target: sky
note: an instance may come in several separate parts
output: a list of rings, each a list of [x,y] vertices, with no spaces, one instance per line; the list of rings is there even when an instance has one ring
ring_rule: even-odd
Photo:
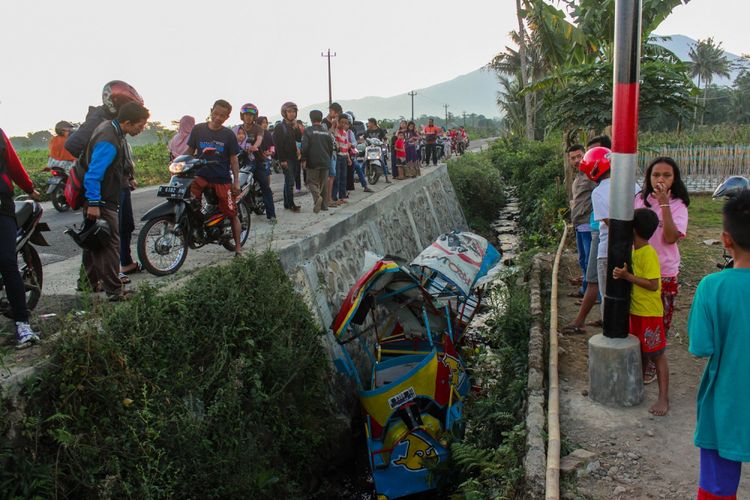
[[[3,27],[0,32],[3,60],[0,78],[0,126],[10,135],[24,135],[30,131],[52,129],[58,120],[82,122],[89,105],[101,104],[101,88],[108,80],[123,79],[139,90],[154,119],[167,125],[186,113],[202,120],[216,99],[226,99],[236,107],[230,122],[239,122],[238,109],[244,102],[255,102],[263,115],[276,116],[282,103],[291,99],[301,107],[328,100],[326,60],[320,54],[329,48],[337,54],[332,60],[333,100],[394,95],[446,81],[481,67],[508,44],[508,33],[516,27],[515,0],[379,0],[375,2],[318,0],[311,1],[271,0],[262,1],[130,0],[115,2],[108,0],[2,0]],[[745,24],[750,17],[750,0],[693,0],[686,6],[678,7],[656,32],[662,35],[683,34],[696,39],[714,36],[728,51],[738,54],[750,52],[750,41]]]

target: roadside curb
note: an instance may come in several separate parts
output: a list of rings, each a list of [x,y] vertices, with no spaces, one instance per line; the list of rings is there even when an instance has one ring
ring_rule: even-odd
[[[546,469],[545,422],[546,418],[545,407],[545,364],[544,360],[545,340],[543,329],[544,325],[541,295],[541,271],[544,260],[540,253],[533,258],[531,277],[529,282],[531,325],[529,332],[527,398],[527,404],[525,421],[526,433],[526,454],[524,460],[525,498],[543,498],[545,493]]]

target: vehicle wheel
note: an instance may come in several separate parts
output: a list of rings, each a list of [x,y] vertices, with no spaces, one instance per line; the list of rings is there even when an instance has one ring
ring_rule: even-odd
[[[157,276],[163,276],[174,273],[183,265],[188,253],[188,245],[184,234],[175,234],[175,221],[173,215],[164,215],[150,220],[144,225],[139,234],[137,245],[138,258],[148,272]]]
[[[43,281],[43,273],[41,261],[37,251],[33,246],[26,244],[19,255],[22,259],[19,269],[20,269],[26,292],[27,309],[33,310],[41,297]]]
[[[51,200],[54,207],[57,211],[62,212],[69,210],[69,205],[68,205],[64,195],[64,185],[59,184],[56,188],[52,195]]]
[[[251,195],[253,199],[252,207],[252,211],[257,215],[265,215],[266,211],[266,208],[262,193],[260,186],[256,181],[253,186]]]
[[[375,167],[370,163],[366,163],[365,171],[368,183],[372,185],[376,184],[379,178],[379,174],[377,172]]]
[[[251,213],[247,203],[244,199],[237,204],[237,210],[240,221],[241,227],[240,240],[241,246],[244,246],[249,236],[251,224]],[[233,237],[231,239],[222,243],[225,249],[229,251],[233,251],[235,250]],[[230,234],[231,236],[231,229]]]

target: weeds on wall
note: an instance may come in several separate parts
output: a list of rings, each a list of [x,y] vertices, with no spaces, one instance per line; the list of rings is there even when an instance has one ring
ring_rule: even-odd
[[[162,293],[147,287],[130,302],[89,314],[84,321],[69,322],[55,347],[50,366],[39,380],[27,386],[19,396],[23,414],[0,413],[0,490],[3,498],[243,498],[251,491],[254,498],[303,498],[325,462],[330,407],[327,394],[328,360],[319,339],[320,329],[272,253],[235,259],[231,264],[203,270],[179,290]]]

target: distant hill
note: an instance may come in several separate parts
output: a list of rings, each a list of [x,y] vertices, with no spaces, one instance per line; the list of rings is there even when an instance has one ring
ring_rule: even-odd
[[[478,69],[470,73],[459,76],[451,80],[421,89],[414,89],[417,93],[414,99],[415,117],[425,115],[445,116],[444,103],[449,105],[449,111],[455,116],[460,116],[463,112],[481,114],[488,118],[499,117],[500,113],[496,103],[496,95],[499,87],[493,72]],[[388,97],[378,97],[372,96],[348,100],[337,100],[345,110],[354,112],[357,118],[363,120],[371,116],[379,118],[397,118],[402,116],[408,119],[411,115],[411,97],[405,93]],[[305,107],[300,112],[300,118],[306,120],[310,110],[317,109],[327,112],[328,103],[324,102]]]
[[[656,35],[652,35],[652,41],[656,44],[666,48],[672,52],[684,62],[690,62],[689,51],[698,42],[690,37],[679,35],[666,35],[668,36]],[[731,78],[715,77],[713,83],[720,86],[731,86],[736,78],[740,74],[740,69],[735,69],[729,73]],[[736,62],[742,58],[738,55],[726,52],[727,59],[731,62]],[[721,40],[715,38],[717,42]]]

